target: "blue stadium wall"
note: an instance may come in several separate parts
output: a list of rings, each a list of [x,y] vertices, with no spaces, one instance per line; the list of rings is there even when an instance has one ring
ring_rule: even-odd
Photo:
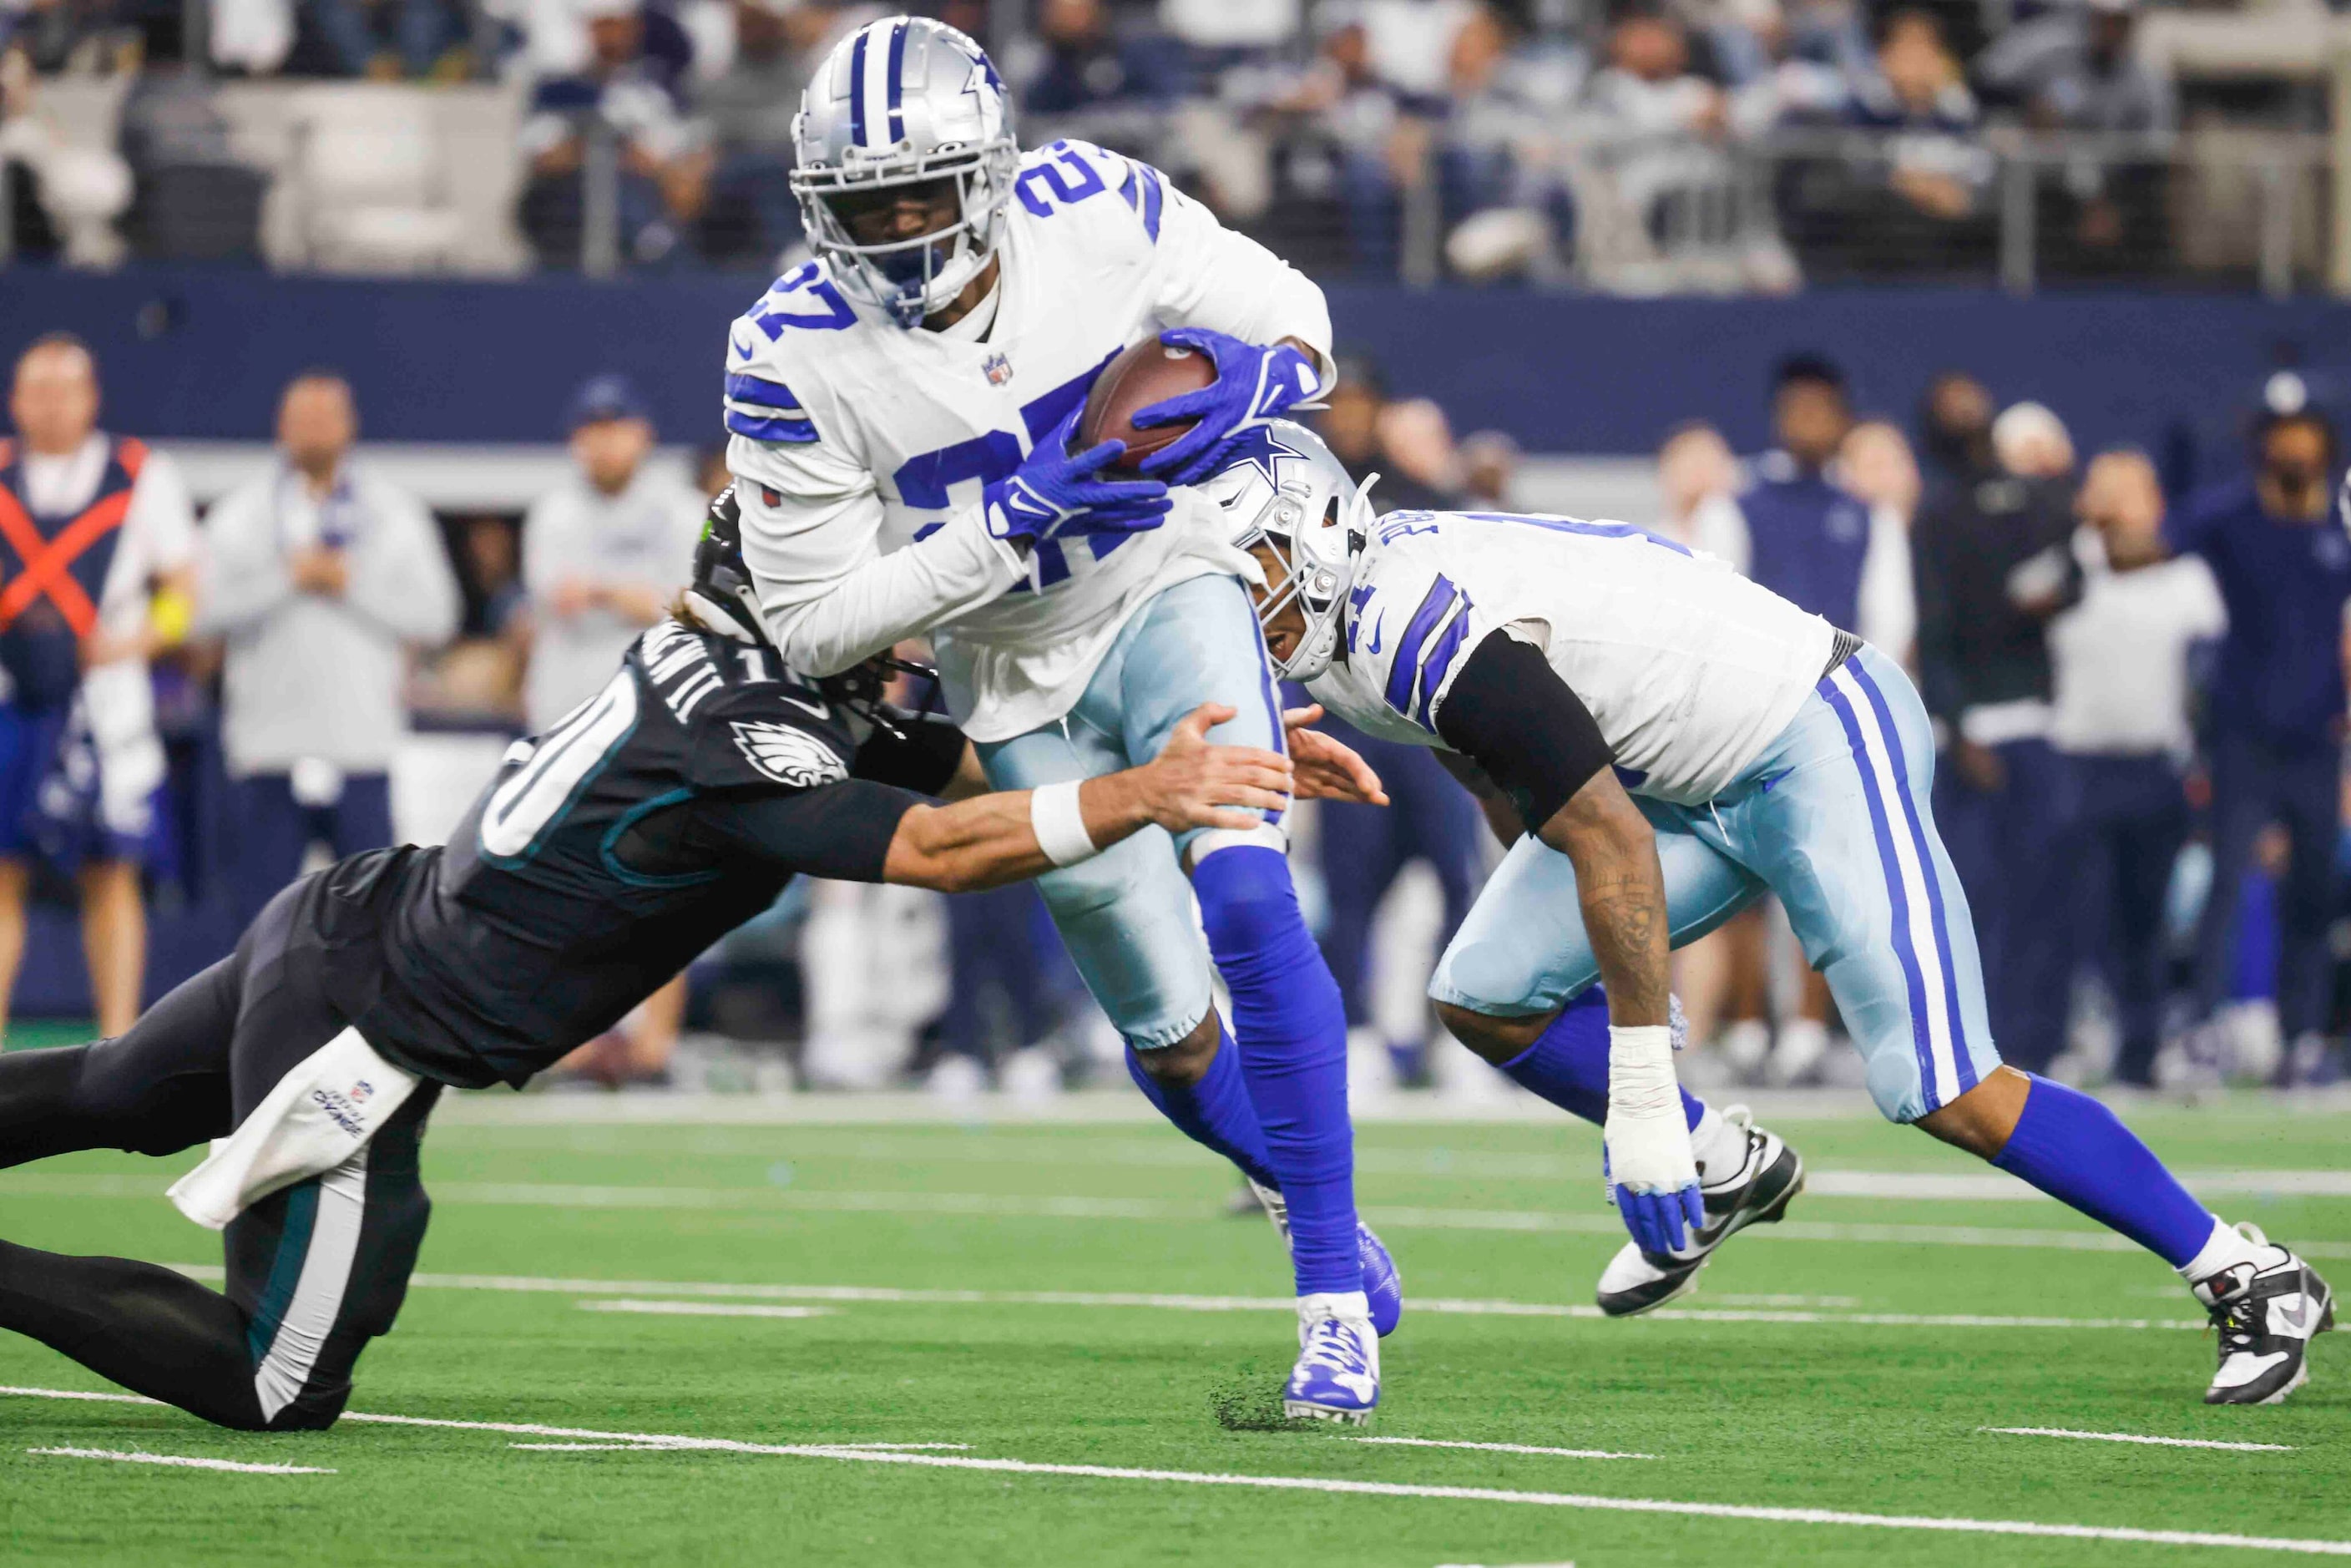
[[[1844,290],[1773,300],[1624,299],[1511,291],[1430,291],[1342,285],[1329,290],[1343,346],[1374,354],[1396,391],[1440,399],[1459,429],[1503,428],[1531,452],[1624,455],[1649,450],[1673,423],[1698,415],[1716,420],[1742,451],[1763,442],[1763,390],[1771,364],[1792,350],[1823,350],[1846,364],[1865,408],[1907,417],[1934,371],[1961,366],[1986,379],[2001,399],[2037,398],[2062,411],[2086,444],[2216,434],[2281,362],[2351,374],[2351,307],[2325,301],[2124,293],[2050,294],[2022,299],[1976,290]],[[664,439],[695,444],[717,437],[717,371],[727,321],[761,291],[758,278],[429,282],[333,280],[181,268],[94,276],[18,268],[0,273],[0,351],[9,355],[37,332],[66,328],[89,339],[102,358],[110,424],[151,436],[249,440],[266,434],[277,388],[298,368],[331,364],[353,377],[372,438],[420,442],[545,442],[555,438],[563,401],[586,375],[613,368],[637,378],[660,411]]]
[[[2034,398],[2059,409],[2085,444],[2137,442],[2157,447],[2176,484],[2232,460],[2244,415],[2266,374],[2283,364],[2304,366],[2351,406],[2351,305],[2187,295],[2083,293],[2018,299],[1986,291],[1897,289],[1822,292],[1782,300],[1629,300],[1512,291],[1429,291],[1341,285],[1329,290],[1342,347],[1374,355],[1396,392],[1438,398],[1460,430],[1499,427],[1538,454],[1623,455],[1647,452],[1672,425],[1695,416],[1715,420],[1741,451],[1761,446],[1770,368],[1790,351],[1823,350],[1845,364],[1863,408],[1907,419],[1932,374],[1957,366],[1984,378],[2002,400]],[[280,387],[298,369],[333,365],[352,377],[371,438],[420,443],[545,443],[559,439],[560,410],[580,381],[614,368],[636,377],[657,408],[665,440],[696,444],[717,440],[718,368],[727,322],[763,290],[763,278],[705,277],[599,284],[571,277],[499,282],[353,281],[177,267],[99,276],[17,268],[0,271],[0,353],[9,358],[38,333],[66,329],[89,340],[100,359],[111,427],[156,438],[266,439]],[[17,1009],[26,1015],[84,1013],[89,991],[69,914],[38,909]],[[215,910],[158,911],[148,977],[157,991],[215,956],[229,934]]]

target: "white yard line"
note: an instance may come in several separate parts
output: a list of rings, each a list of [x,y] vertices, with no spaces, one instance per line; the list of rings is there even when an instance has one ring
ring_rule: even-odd
[[[807,1191],[796,1189],[510,1183],[435,1182],[432,1194],[445,1201],[547,1207],[863,1213],[1010,1219],[1113,1219],[1220,1225],[1227,1221],[1202,1205],[1136,1199],[949,1193]],[[2110,1231],[1787,1220],[1752,1233],[1785,1240],[1876,1245],[1949,1246],[2129,1253],[2141,1250],[2134,1241]],[[1364,1218],[1384,1228],[1622,1236],[1622,1224],[1612,1213],[1369,1205],[1362,1208]],[[54,1197],[157,1197],[160,1184],[146,1176],[76,1176],[30,1173],[0,1178],[0,1198],[13,1192]],[[2301,1255],[2320,1259],[2351,1258],[2351,1242],[2296,1242]]]
[[[1565,1508],[1578,1510],[1921,1531],[2053,1538],[2251,1550],[2351,1557],[2351,1541],[1955,1517],[1889,1515],[1837,1511],[1301,1477],[1049,1463],[828,1445],[771,1445],[664,1434],[632,1433],[536,1424],[434,1418],[347,1411],[343,1421],[580,1440],[665,1449],[749,1454],[1008,1474]],[[153,1404],[131,1396],[90,1396],[77,1392],[5,1387],[0,1393],[74,1399],[95,1397],[125,1403]]]
[[[664,1315],[801,1319],[831,1315],[833,1308],[818,1306],[796,1306],[701,1301],[667,1301],[622,1298],[619,1299],[582,1301],[576,1303],[580,1309],[593,1312]]]
[[[1173,1137],[1089,1135],[986,1127],[959,1136],[856,1134],[846,1129],[803,1129],[763,1134],[734,1129],[665,1128],[659,1152],[782,1160],[816,1169],[830,1164],[924,1162],[952,1166],[1197,1168],[1206,1157],[1196,1146]],[[2005,1172],[1986,1168],[1938,1172],[1813,1167],[1807,1173],[1807,1196],[1912,1201],[2052,1202],[2051,1197]],[[1594,1157],[1447,1147],[1412,1149],[1359,1145],[1354,1161],[1358,1174],[1452,1179],[1573,1180],[1593,1177]],[[2190,1190],[2206,1197],[2254,1196],[2351,1197],[2351,1169],[2221,1169],[2175,1172]],[[625,1154],[648,1151],[647,1139],[635,1128],[601,1124],[488,1128],[487,1147],[519,1142],[582,1153]]]
[[[1148,1292],[997,1291],[855,1286],[629,1281],[488,1275],[419,1273],[410,1280],[412,1288],[644,1298],[693,1297],[892,1304],[1066,1307],[1091,1309],[1153,1309],[1217,1312],[1295,1312],[1295,1298],[1199,1295]],[[2025,1328],[2199,1332],[2208,1325],[2201,1320],[2169,1318],[2108,1318],[1950,1313],[1929,1314],[1801,1310],[1666,1308],[1644,1314],[1645,1321],[1894,1327]],[[1443,1315],[1496,1316],[1600,1321],[1605,1315],[1593,1304],[1408,1297],[1408,1311]],[[166,1265],[192,1278],[216,1281],[224,1276],[219,1265],[180,1263]],[[684,1311],[666,1305],[638,1310]]]
[[[1343,1440],[1366,1444],[1433,1448],[1477,1450],[1513,1454],[1593,1459],[1656,1459],[1661,1456],[1644,1453],[1560,1448],[1504,1443],[1431,1439],[1393,1436],[1342,1436]]]
[[[612,1451],[635,1452],[661,1452],[693,1447],[691,1443],[650,1440],[612,1442],[513,1442],[507,1447],[520,1450],[568,1452]],[[919,1451],[924,1450],[968,1451],[970,1445],[952,1443],[857,1442],[827,1445],[833,1448],[880,1451]]]
[[[1204,1204],[984,1192],[810,1192],[775,1187],[622,1187],[569,1183],[432,1183],[434,1199],[537,1208],[683,1208],[803,1213],[896,1213],[999,1220],[1139,1220],[1222,1225],[1228,1221]],[[1875,1225],[1840,1220],[1784,1220],[1749,1233],[1786,1241],[1822,1241],[1865,1246],[1990,1246],[2073,1253],[2138,1253],[2136,1242],[2104,1229],[2019,1229],[2000,1225]],[[1544,1208],[1445,1208],[1366,1203],[1363,1217],[1384,1229],[1425,1229],[1620,1238],[1625,1229],[1613,1213],[1570,1213]],[[152,1199],[163,1187],[149,1176],[54,1176],[37,1171],[0,1176],[0,1200],[12,1194]],[[2351,1258],[2351,1245],[2339,1241],[2296,1241],[2303,1258]]]
[[[310,1474],[332,1475],[339,1472],[332,1469],[279,1464],[238,1462],[217,1458],[152,1454],[141,1451],[123,1451],[68,1447],[26,1448],[28,1454],[242,1473],[280,1475]]]
[[[2190,1448],[2262,1452],[2297,1452],[2294,1446],[2237,1441],[2223,1441],[2032,1427],[1983,1427],[1980,1431],[2001,1434]]]

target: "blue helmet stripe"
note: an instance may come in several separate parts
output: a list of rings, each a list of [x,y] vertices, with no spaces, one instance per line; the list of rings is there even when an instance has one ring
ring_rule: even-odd
[[[850,66],[851,106],[851,136],[853,143],[862,146],[867,145],[864,71],[868,38],[866,31],[861,30],[853,43]]]
[[[886,68],[888,125],[891,144],[894,145],[904,137],[903,109],[904,66],[907,38],[910,28],[907,22],[901,20],[893,25]]]

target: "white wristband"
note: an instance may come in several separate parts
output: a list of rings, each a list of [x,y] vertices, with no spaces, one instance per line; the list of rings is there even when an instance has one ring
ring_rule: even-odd
[[[1610,1027],[1609,1103],[1612,1112],[1621,1110],[1635,1115],[1658,1114],[1669,1107],[1679,1114],[1678,1087],[1672,1059],[1672,1031],[1670,1026]]]
[[[1031,825],[1041,851],[1056,867],[1065,867],[1091,858],[1099,852],[1084,824],[1079,798],[1080,783],[1073,781],[1042,786],[1031,791]]]

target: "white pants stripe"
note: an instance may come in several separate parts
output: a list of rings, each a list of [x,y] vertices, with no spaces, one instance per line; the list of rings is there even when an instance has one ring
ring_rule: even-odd
[[[269,1419],[299,1396],[340,1315],[360,1237],[364,1214],[368,1150],[364,1145],[350,1158],[319,1178],[316,1215],[299,1277],[269,1348],[255,1372],[255,1385],[263,1417]]]

